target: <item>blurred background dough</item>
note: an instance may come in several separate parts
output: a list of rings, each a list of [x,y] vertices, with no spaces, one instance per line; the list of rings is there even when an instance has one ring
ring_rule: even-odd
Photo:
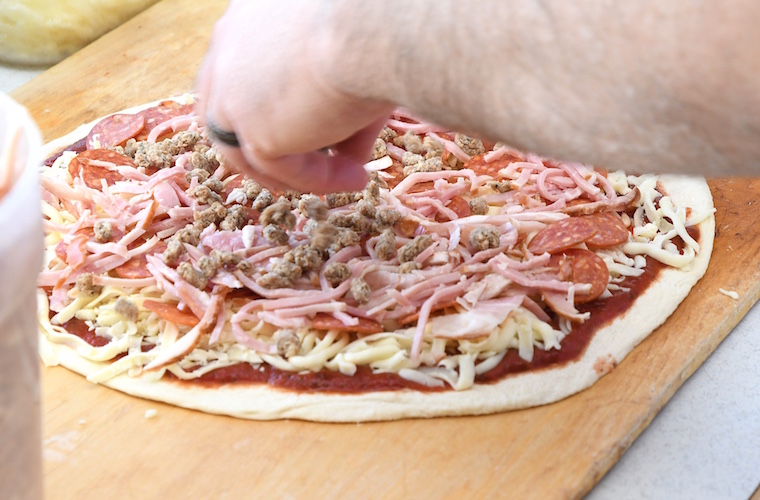
[[[17,64],[34,65],[47,65],[56,63],[132,17],[159,0],[0,0],[0,61]]]

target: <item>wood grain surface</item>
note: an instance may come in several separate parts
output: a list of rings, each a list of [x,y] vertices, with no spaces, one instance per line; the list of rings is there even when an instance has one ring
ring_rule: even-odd
[[[590,389],[553,405],[491,416],[345,425],[293,421],[255,422],[203,414],[131,397],[91,383],[61,368],[43,369],[43,400],[45,489],[47,498],[252,498],[442,497],[577,498],[587,492],[616,461],[674,393],[740,320],[760,295],[760,227],[753,219],[760,196],[760,180],[721,179],[710,182],[718,212],[714,255],[708,272],[668,322],[635,349],[619,366]],[[48,140],[67,133],[77,125],[122,108],[190,90],[214,20],[224,11],[225,1],[165,0],[15,91],[12,96],[28,107]],[[738,301],[719,293],[718,288],[739,292]],[[154,419],[144,416],[150,408],[158,411]]]

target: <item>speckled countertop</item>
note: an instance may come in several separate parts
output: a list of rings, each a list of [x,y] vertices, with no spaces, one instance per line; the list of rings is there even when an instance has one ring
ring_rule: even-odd
[[[591,500],[662,499],[727,499],[746,500],[760,485],[760,305],[756,305],[699,369],[680,389],[620,460],[587,497]],[[0,91],[7,93],[43,72],[45,68],[25,68],[0,65]]]

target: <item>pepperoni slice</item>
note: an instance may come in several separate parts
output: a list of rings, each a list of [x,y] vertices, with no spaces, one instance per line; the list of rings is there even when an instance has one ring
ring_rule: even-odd
[[[139,114],[114,114],[103,119],[95,125],[88,135],[87,140],[87,148],[90,149],[92,144],[96,138],[102,148],[106,147],[123,146],[130,139],[135,137],[145,127],[145,120],[143,116]]]
[[[587,293],[576,293],[574,302],[577,304],[589,302],[599,297],[605,291],[609,278],[609,272],[603,260],[593,252],[585,249],[569,249],[559,254],[553,255],[549,265],[558,268],[562,279],[576,283],[590,284],[591,288]]]
[[[592,247],[603,248],[618,245],[627,242],[630,235],[629,231],[621,219],[616,213],[608,212],[602,212],[584,216],[592,221],[597,230],[596,234],[586,241],[587,245]]]
[[[445,302],[442,303],[434,304],[431,309],[431,313],[451,307],[457,306],[458,302],[454,300]],[[416,321],[419,317],[419,312],[415,312],[403,317],[399,320],[399,324],[403,325],[411,323]]]
[[[143,303],[143,307],[149,310],[165,320],[173,323],[192,327],[198,324],[199,320],[195,315],[188,311],[179,310],[176,306],[162,302],[150,300],[145,300]]]
[[[485,157],[488,153],[484,153],[473,157],[471,159],[464,163],[464,168],[473,170],[478,175],[487,175],[497,179],[498,176],[498,172],[512,163],[519,160],[518,158],[507,154],[490,162],[486,162]]]
[[[312,327],[319,330],[334,330],[364,334],[382,333],[383,329],[382,325],[377,321],[367,318],[358,317],[359,325],[352,326],[348,326],[338,319],[328,314],[322,313],[317,313],[312,321]]]
[[[162,123],[173,118],[191,113],[193,110],[193,104],[181,104],[171,100],[163,101],[156,106],[144,110],[137,114],[144,118],[145,125],[141,132],[136,136],[136,140],[145,140],[153,128]]]
[[[578,244],[586,241],[596,234],[597,229],[594,223],[591,219],[580,217],[569,217],[549,225],[537,233],[528,245],[528,249],[534,254],[551,253],[556,253],[570,248]]]
[[[459,218],[468,217],[471,215],[471,210],[468,202],[461,196],[457,195],[458,196],[454,196],[446,206],[450,209],[456,213]]]
[[[400,183],[404,179],[403,168],[403,164],[398,161],[394,159],[391,166],[384,170],[384,173],[389,174],[391,177],[382,176],[381,178],[385,181],[389,189],[392,189]]]
[[[72,151],[76,153],[81,153],[87,149],[87,138],[83,138],[78,141],[72,144],[60,151],[47,158],[44,162],[44,166],[52,166],[57,159],[65,152]]]
[[[147,260],[145,254],[141,254],[134,257],[125,263],[113,269],[114,273],[119,277],[127,279],[139,279],[148,278],[153,276],[147,268]],[[150,252],[152,254],[161,254],[168,246],[162,241],[157,243]],[[136,244],[131,246],[137,246],[144,242],[136,242]]]
[[[418,222],[412,219],[404,217],[395,223],[394,227],[399,235],[408,238],[410,238],[414,236],[419,226]]]
[[[119,166],[124,165],[135,166],[131,159],[114,151],[103,149],[92,149],[84,151],[73,158],[69,164],[69,172],[73,177],[77,177],[81,174],[85,184],[89,187],[95,189],[101,189],[101,179],[105,179],[108,185],[112,185],[117,181],[124,180],[124,177],[118,172],[105,167],[91,164],[91,160],[113,163],[112,164]]]

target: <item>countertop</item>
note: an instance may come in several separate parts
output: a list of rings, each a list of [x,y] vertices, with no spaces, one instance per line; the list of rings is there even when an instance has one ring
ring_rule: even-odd
[[[760,305],[755,305],[716,350],[679,390],[619,461],[586,497],[592,500],[608,499],[661,499],[748,499],[760,486],[760,367]],[[45,69],[0,66],[0,91],[7,93],[41,73]]]

